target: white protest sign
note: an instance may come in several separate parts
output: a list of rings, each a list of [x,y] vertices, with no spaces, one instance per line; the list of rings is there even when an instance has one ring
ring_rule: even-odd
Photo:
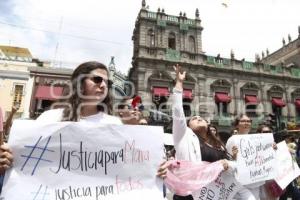
[[[235,135],[230,139],[232,143],[238,147],[237,162],[237,169],[236,178],[240,183],[244,185],[254,183],[261,181],[272,179],[276,176],[276,163],[275,152],[273,148],[274,139],[272,134],[251,134],[249,135]]]
[[[12,149],[14,157],[14,164],[12,169],[6,174],[4,185],[2,192],[2,199],[17,200],[21,199],[32,200],[90,200],[107,199],[111,200],[118,199],[163,199],[162,186],[162,181],[155,176],[159,165],[162,161],[163,153],[163,131],[161,127],[139,126],[118,126],[114,125],[100,126],[94,126],[79,122],[62,122],[42,125],[35,121],[30,121],[20,120],[15,122],[10,136],[9,145]]]
[[[194,193],[193,196],[194,200],[229,200],[233,199],[234,195],[243,187],[237,182],[232,173],[226,171],[221,173],[215,181],[205,187],[201,187],[200,191]]]
[[[277,168],[278,172],[276,177],[275,180],[279,186],[283,189],[287,187],[287,185],[300,175],[300,171],[297,163],[293,160],[291,155],[288,149],[288,147],[285,141],[281,141],[283,142],[278,143],[276,152]]]

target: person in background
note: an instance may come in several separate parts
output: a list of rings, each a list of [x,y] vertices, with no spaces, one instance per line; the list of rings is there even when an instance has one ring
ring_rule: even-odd
[[[123,99],[118,105],[118,114],[124,124],[133,125],[138,125],[142,119],[142,112],[144,108],[144,107],[141,102],[141,98],[139,96],[135,96],[134,98]],[[143,121],[140,123],[144,123]]]
[[[296,200],[300,199],[300,191],[298,187],[297,186],[297,182],[295,178],[286,188],[286,189],[285,193],[280,197],[280,200],[287,200],[290,196],[293,200],[296,199]],[[296,161],[296,156],[297,148],[296,141],[294,137],[290,135],[286,137],[285,140],[287,144],[288,148],[293,160]]]
[[[237,131],[237,135],[249,134],[250,130],[251,130],[252,120],[245,114],[240,114],[240,115],[236,117],[233,124],[233,128],[235,129],[232,129]],[[260,186],[264,184],[266,182],[264,181],[246,185],[244,186],[248,189],[249,189],[254,196],[254,199],[259,200],[260,200]],[[236,160],[238,152],[238,147],[237,149],[238,144],[236,144],[233,138],[234,137],[230,137],[227,142],[226,144],[226,148],[230,153],[234,154],[234,159]],[[243,195],[242,192],[240,192],[235,195],[235,198],[240,198],[241,195]]]

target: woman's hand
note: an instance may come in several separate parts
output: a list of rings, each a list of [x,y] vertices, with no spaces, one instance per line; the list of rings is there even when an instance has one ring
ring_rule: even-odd
[[[5,171],[11,167],[13,162],[13,156],[11,151],[7,144],[2,144],[0,147],[0,173],[1,175],[5,173]]]
[[[163,161],[165,162],[161,163],[157,172],[157,176],[163,179],[166,178],[167,174],[167,172],[169,164],[167,161]]]
[[[238,150],[237,146],[233,146],[232,149],[232,154],[233,160],[236,160],[237,158]]]
[[[277,150],[277,144],[274,142],[272,145],[273,149],[276,150]]]
[[[221,159],[222,166],[223,164],[224,171],[228,170],[229,166],[227,161],[228,160],[224,159],[222,161]]]
[[[182,90],[183,88],[183,82],[185,78],[186,74],[186,73],[184,70],[182,73],[181,65],[180,67],[177,63],[176,66],[173,66],[174,70],[176,73],[176,83],[175,88],[180,89],[178,90]]]

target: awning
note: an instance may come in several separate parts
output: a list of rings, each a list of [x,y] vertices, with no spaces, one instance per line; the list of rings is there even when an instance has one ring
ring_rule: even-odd
[[[152,91],[154,96],[168,96],[170,95],[169,91],[167,87],[153,87],[153,90]]]
[[[36,91],[35,98],[45,100],[55,100],[59,98],[62,94],[63,90],[63,87],[47,86],[38,86]]]
[[[298,108],[300,108],[300,99],[296,99],[295,102],[295,106]]]
[[[226,93],[215,93],[215,100],[218,104],[220,102],[225,103],[229,103],[231,101],[231,97]]]
[[[192,100],[193,98],[192,90],[190,89],[184,89],[183,92],[183,98],[186,99]]]
[[[275,106],[280,107],[284,107],[286,105],[282,99],[283,98],[272,98],[272,104]]]
[[[252,103],[253,104],[258,103],[258,101],[257,96],[253,95],[245,95],[245,102],[248,103]]]

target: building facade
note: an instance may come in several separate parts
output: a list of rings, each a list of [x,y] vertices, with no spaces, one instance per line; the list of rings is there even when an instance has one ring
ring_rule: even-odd
[[[28,82],[30,78],[28,68],[33,67],[41,66],[45,64],[36,59],[33,59],[31,54],[29,50],[25,48],[6,46],[0,46],[0,105],[4,113],[4,119],[6,119],[11,111],[13,105],[19,107],[15,117],[22,117],[28,108],[29,100],[31,96],[32,85]]]
[[[142,96],[144,103],[165,113],[170,115],[170,108],[169,97],[174,84],[175,74],[172,66],[178,62],[187,73],[183,94],[184,109],[187,116],[197,114],[205,117],[217,125],[223,130],[228,131],[232,128],[231,124],[234,117],[241,113],[247,113],[253,120],[253,129],[270,113],[278,113],[282,122],[289,120],[294,120],[300,123],[300,93],[300,83],[299,62],[300,42],[299,37],[295,40],[288,43],[280,50],[261,59],[257,58],[256,62],[249,62],[245,60],[239,60],[234,57],[234,52],[227,58],[206,55],[203,51],[201,34],[203,29],[197,8],[194,19],[187,18],[185,13],[181,13],[177,16],[167,15],[163,9],[153,13],[146,8],[146,2],[143,0],[141,9],[138,15],[133,33],[133,50],[132,67],[129,73],[129,79],[133,82],[136,93]]]

